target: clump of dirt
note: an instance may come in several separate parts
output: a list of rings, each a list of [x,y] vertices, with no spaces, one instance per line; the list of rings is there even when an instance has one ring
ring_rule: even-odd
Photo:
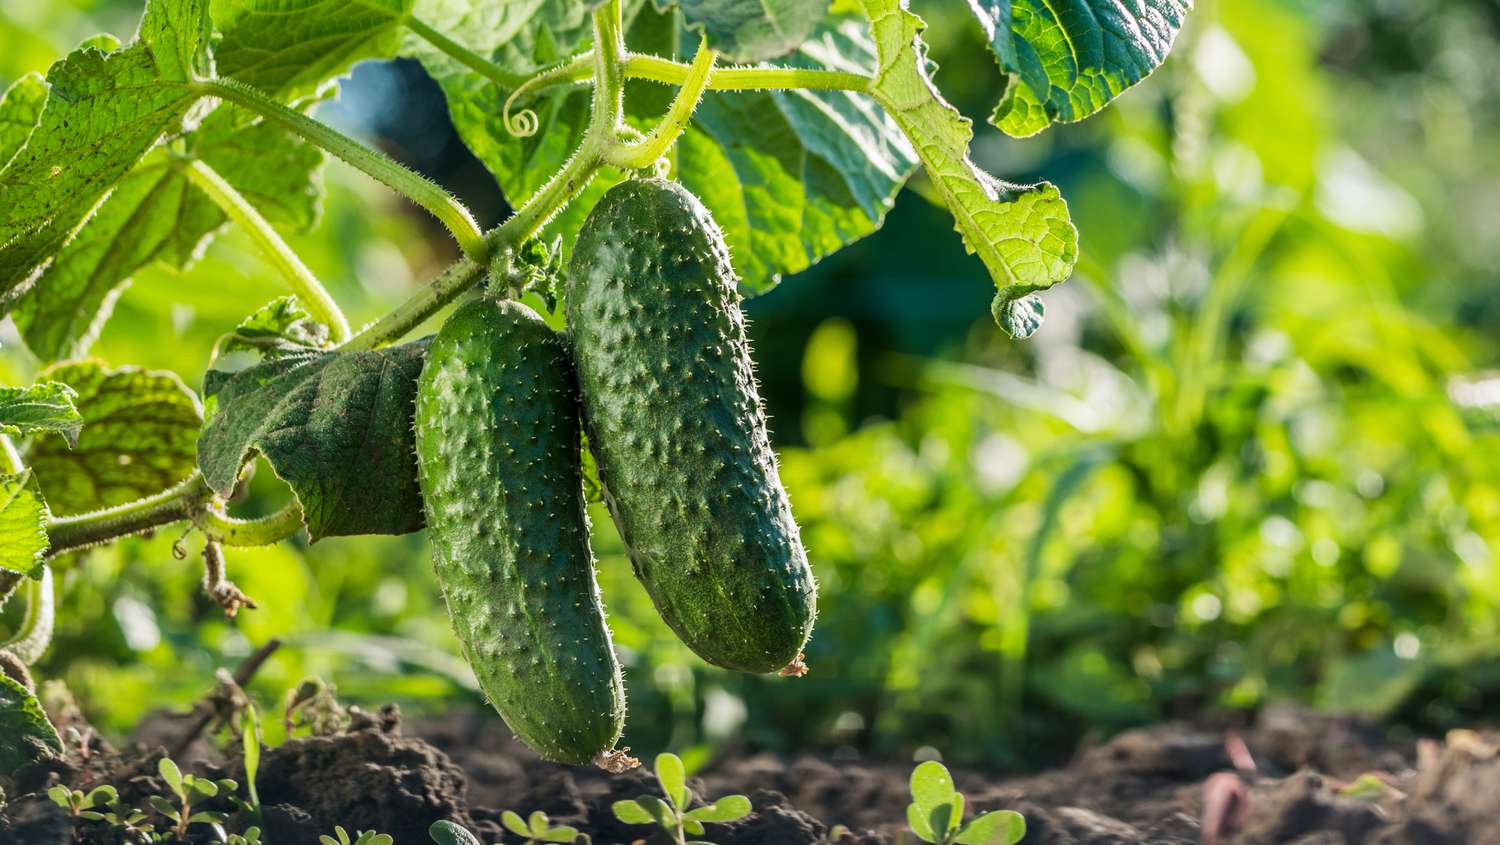
[[[1032,775],[1008,776],[962,769],[953,772],[973,811],[1016,809],[1028,818],[1028,845],[1189,845],[1364,845],[1500,845],[1493,798],[1500,793],[1500,738],[1467,732],[1420,744],[1389,740],[1367,722],[1272,707],[1238,732],[1173,723],[1132,731],[1081,752],[1066,766]],[[403,725],[394,708],[359,718],[347,733],[293,740],[264,753],[257,785],[265,808],[266,840],[277,845],[311,843],[335,825],[390,833],[399,845],[427,845],[427,827],[444,818],[474,829],[485,843],[517,842],[498,823],[503,810],[544,810],[557,823],[576,825],[601,845],[665,842],[647,829],[618,822],[611,811],[613,802],[658,791],[645,769],[618,775],[545,763],[517,744],[494,718],[467,714]],[[822,845],[837,824],[853,831],[838,842],[868,845],[894,842],[903,825],[909,762],[855,763],[762,754],[727,758],[708,767],[692,784],[697,795],[747,794],[757,809],[738,823],[712,826],[704,838],[720,845]],[[79,829],[42,794],[54,782],[85,789],[108,781],[136,806],[164,790],[153,772],[172,721],[143,725],[143,741],[116,753],[96,743],[87,753],[25,769],[3,787],[15,798],[0,810],[0,845],[54,845],[125,842],[97,825]],[[213,777],[244,778],[242,761],[201,744],[193,746],[197,771]],[[208,842],[208,827],[199,826],[190,842]],[[234,807],[222,800],[214,808],[233,813]]]

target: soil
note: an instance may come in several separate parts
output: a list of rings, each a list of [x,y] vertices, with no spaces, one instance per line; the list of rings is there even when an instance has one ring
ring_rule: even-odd
[[[1028,819],[1027,843],[1109,845],[1133,843],[1219,843],[1223,845],[1414,845],[1418,843],[1500,844],[1496,797],[1500,795],[1500,737],[1458,731],[1441,741],[1392,741],[1369,723],[1272,707],[1238,731],[1175,723],[1136,730],[1079,752],[1067,766],[1037,774],[999,777],[979,771],[954,770],[955,780],[975,811],[1015,809]],[[658,844],[645,828],[621,824],[609,810],[614,801],[657,791],[645,768],[621,775],[544,763],[514,742],[495,719],[468,715],[404,724],[393,707],[376,714],[356,714],[355,725],[343,734],[295,739],[264,753],[258,780],[269,843],[315,843],[336,825],[389,832],[398,845],[426,845],[428,825],[443,818],[463,823],[488,843],[515,842],[498,824],[503,809],[546,811],[555,822],[575,825],[601,845]],[[811,845],[826,842],[835,824],[854,831],[836,841],[865,845],[899,842],[911,763],[836,762],[813,756],[789,757],[730,755],[708,767],[693,785],[697,795],[747,794],[757,812],[739,823],[711,826],[704,838],[720,845]],[[181,735],[187,719],[162,717],[144,723],[135,742],[116,752],[94,739],[65,760],[32,766],[4,785],[12,800],[0,810],[0,845],[59,845],[126,841],[86,824],[76,840],[72,823],[41,794],[56,782],[79,788],[106,782],[116,785],[127,802],[145,807],[147,795],[165,793],[154,775],[162,747]],[[199,741],[177,757],[192,771],[244,781],[242,761]],[[244,822],[231,816],[231,831]]]

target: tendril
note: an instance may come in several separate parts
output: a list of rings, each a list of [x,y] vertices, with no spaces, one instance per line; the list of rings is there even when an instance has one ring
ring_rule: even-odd
[[[530,137],[540,129],[540,122],[537,113],[531,109],[523,109],[515,113],[511,112],[516,103],[528,97],[538,90],[559,83],[577,82],[571,75],[588,65],[589,54],[585,54],[570,61],[555,65],[533,76],[514,89],[506,99],[502,111],[502,122],[506,130],[514,136],[520,138]]]

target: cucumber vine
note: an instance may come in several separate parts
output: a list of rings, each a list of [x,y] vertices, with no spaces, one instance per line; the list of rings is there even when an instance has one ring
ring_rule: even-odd
[[[571,245],[579,197],[599,198],[590,186],[644,171],[672,177],[689,197],[701,196],[715,249],[733,258],[742,291],[755,293],[880,226],[897,192],[919,165],[997,287],[993,312],[1001,327],[1019,338],[1037,330],[1043,311],[1035,294],[1067,279],[1077,258],[1077,233],[1054,186],[1003,183],[969,159],[972,128],[934,85],[921,20],[900,0],[793,0],[770,11],[602,0],[562,0],[579,27],[540,11],[501,35],[484,25],[498,0],[464,0],[473,17],[417,0],[344,0],[361,14],[339,15],[340,0],[295,0],[149,0],[135,40],[93,38],[41,75],[22,77],[0,100],[0,314],[13,313],[24,340],[45,361],[75,357],[85,350],[129,276],[153,260],[185,267],[224,222],[244,230],[293,295],[248,317],[227,345],[261,356],[247,371],[208,370],[201,398],[172,375],[81,364],[94,392],[56,380],[0,392],[0,602],[22,593],[30,611],[26,630],[0,650],[7,680],[30,695],[26,669],[47,647],[53,614],[49,559],[182,522],[203,537],[207,587],[228,613],[254,605],[228,581],[222,549],[275,543],[306,529],[311,537],[413,531],[421,526],[421,505],[410,457],[410,407],[427,342],[397,343],[479,283],[501,257],[523,254],[555,219],[566,223],[547,266]],[[1160,64],[1186,13],[1189,0],[1148,0],[1131,11],[1093,0],[1094,13],[1023,25],[1000,0],[972,1],[1010,79],[995,125],[1018,136],[1088,115]],[[277,229],[311,226],[317,215],[315,171],[326,152],[433,214],[455,241],[462,256],[384,316],[357,328]],[[485,159],[515,203],[514,214],[487,232],[448,190],[308,114],[353,60],[399,54],[419,57],[444,87],[461,134],[477,150],[503,147],[517,157],[507,169]],[[141,474],[105,502],[72,503],[26,465],[42,437],[87,438],[103,384],[129,395],[142,390],[195,424],[196,450],[167,451],[156,463],[183,467],[175,485]],[[227,503],[257,453],[291,486],[292,500],[272,514],[250,520],[228,514]],[[14,704],[28,731],[25,747],[0,741],[0,769],[28,749],[56,748],[56,735],[31,698]],[[684,27],[699,40],[690,61],[631,50],[626,36],[653,26],[673,44]],[[146,238],[127,222],[175,213],[172,234],[110,251],[111,264],[94,261],[99,238]],[[628,79],[676,88],[664,111],[644,115],[626,108]],[[357,394],[391,430],[360,438],[341,414]],[[99,297],[53,302],[56,275],[86,274]],[[568,123],[557,106],[580,86],[589,89],[582,123]],[[1057,52],[1078,39],[1107,42],[1095,55],[1067,57]],[[389,477],[389,486],[328,482],[329,473]],[[129,467],[137,446],[93,443]],[[739,97],[753,118],[734,123],[722,97]],[[269,436],[295,424],[306,437],[288,448]],[[153,206],[171,195],[201,199],[192,209]],[[331,421],[315,416],[332,402]]]

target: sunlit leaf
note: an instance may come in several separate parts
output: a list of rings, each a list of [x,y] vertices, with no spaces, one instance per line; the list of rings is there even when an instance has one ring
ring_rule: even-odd
[[[1008,303],[1068,279],[1077,258],[1077,231],[1056,188],[1047,183],[1030,186],[1008,184],[983,171],[969,159],[972,123],[944,100],[931,80],[926,48],[920,37],[926,24],[907,9],[905,0],[861,0],[873,26],[880,63],[871,91],[911,139],[935,187],[954,218],[967,248],[982,260],[999,290],[1000,303]],[[1002,329],[1027,323],[1001,319]],[[996,306],[997,315],[1009,314],[1005,306]]]

